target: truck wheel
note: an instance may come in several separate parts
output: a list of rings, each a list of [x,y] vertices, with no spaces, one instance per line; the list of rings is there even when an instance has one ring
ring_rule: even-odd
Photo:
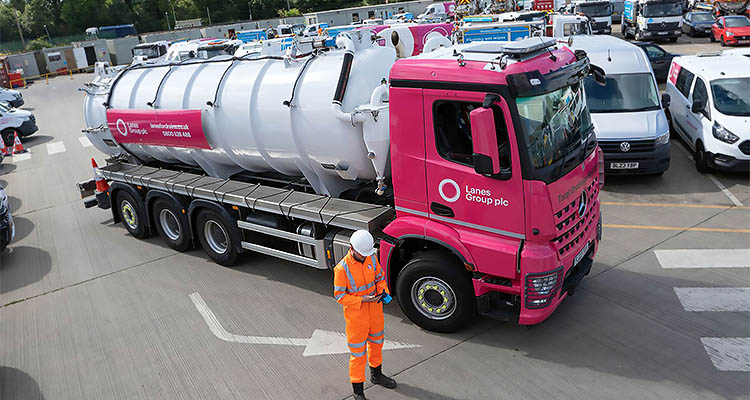
[[[696,169],[699,173],[703,174],[709,172],[709,169],[703,145],[700,141],[696,145],[696,149],[694,155],[694,160]]]
[[[154,202],[152,209],[152,219],[159,235],[166,244],[171,248],[177,251],[183,252],[189,250],[191,246],[191,237],[188,220],[182,208],[170,201],[159,199]]]
[[[18,134],[20,139],[20,132],[14,128],[10,128],[2,132],[2,139],[4,142],[6,146],[12,146],[14,142],[15,134]]]
[[[131,194],[123,190],[122,190],[117,193],[116,200],[117,208],[124,226],[129,233],[134,237],[141,239],[145,238],[149,235],[145,225],[145,222],[146,215],[142,212],[138,202],[133,197]]]
[[[401,309],[412,322],[426,330],[435,332],[448,333],[457,331],[468,325],[476,314],[476,301],[471,281],[460,262],[442,252],[434,251],[429,251],[416,254],[399,273],[396,284],[397,295]]]
[[[200,211],[196,219],[196,228],[199,239],[204,250],[211,259],[218,264],[225,266],[231,266],[237,261],[238,255],[237,249],[239,244],[236,238],[231,235],[229,227],[220,215],[213,211],[208,209]]]
[[[678,39],[678,37],[671,37],[670,39],[669,37],[669,42],[673,43],[677,41]]]

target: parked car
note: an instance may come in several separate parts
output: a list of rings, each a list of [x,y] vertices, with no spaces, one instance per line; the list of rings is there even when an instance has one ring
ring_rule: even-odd
[[[0,135],[7,146],[12,145],[16,133],[20,137],[29,136],[38,130],[34,115],[29,111],[8,107],[6,103],[0,102]]]
[[[700,172],[706,172],[710,169],[745,171],[750,170],[750,89],[750,59],[744,56],[735,54],[718,54],[714,55],[686,56],[674,58],[666,87],[666,93],[672,98],[669,110],[669,116],[673,128],[686,142],[693,151],[696,169]]]
[[[698,11],[691,11],[684,15],[683,18],[682,31],[692,37],[699,35],[711,35],[711,27],[714,22],[714,19],[710,12]]]
[[[9,205],[8,197],[2,185],[0,185],[0,251],[1,253],[14,238],[15,234],[15,227]]]
[[[712,42],[716,41],[720,41],[722,46],[731,45],[746,45],[750,44],[750,19],[744,16],[723,16],[718,18],[712,26],[710,38]]]
[[[646,54],[652,67],[655,76],[658,82],[662,82],[666,81],[672,59],[680,54],[671,54],[661,47],[651,42],[634,42],[632,43],[641,48]]]
[[[11,89],[7,89],[0,87],[0,102],[7,102],[13,107],[19,107],[24,104],[23,96],[19,91]]]

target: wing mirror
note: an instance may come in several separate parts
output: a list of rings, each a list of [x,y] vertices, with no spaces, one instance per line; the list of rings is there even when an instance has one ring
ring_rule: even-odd
[[[665,109],[669,108],[669,107],[671,103],[671,98],[669,94],[665,93],[663,93],[661,97],[661,100],[663,108]]]
[[[691,112],[695,114],[700,113],[704,110],[705,106],[704,102],[703,102],[699,100],[694,100],[691,106]]]
[[[494,118],[494,113],[492,109],[481,107],[470,112],[470,119],[473,148],[473,163],[475,171],[479,174],[488,175],[493,175],[500,172],[500,166],[496,130]]]
[[[590,73],[593,77],[596,83],[597,83],[602,86],[606,86],[606,74],[604,70],[602,68],[592,64],[590,64]]]

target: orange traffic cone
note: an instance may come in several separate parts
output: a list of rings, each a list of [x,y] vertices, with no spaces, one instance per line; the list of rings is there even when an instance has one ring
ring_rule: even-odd
[[[24,153],[27,151],[23,146],[21,142],[17,132],[15,133],[14,134],[14,144],[12,148],[12,154],[17,154]]]
[[[10,151],[6,145],[5,144],[3,139],[1,137],[0,139],[0,151],[1,151],[3,156],[7,156],[11,155],[10,152]]]
[[[98,170],[98,166],[94,158],[91,159],[96,183],[96,192],[107,192],[110,188],[107,182],[101,175]]]

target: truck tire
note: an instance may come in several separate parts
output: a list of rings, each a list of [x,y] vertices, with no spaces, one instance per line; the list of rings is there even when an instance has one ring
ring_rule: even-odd
[[[152,209],[152,219],[159,235],[165,243],[171,248],[177,251],[182,252],[190,250],[192,242],[192,237],[187,216],[182,211],[182,207],[164,199],[157,199],[154,203]]]
[[[678,40],[678,37],[671,37],[670,39],[669,37],[669,42],[674,43]]]
[[[476,301],[471,280],[458,260],[439,251],[418,252],[399,273],[396,284],[396,292],[400,307],[410,320],[425,330],[443,333],[455,332],[467,326],[476,315]]]
[[[215,262],[223,266],[231,266],[235,264],[238,258],[238,253],[237,249],[239,244],[236,236],[231,234],[230,227],[219,214],[209,209],[205,209],[200,211],[196,218],[196,224],[195,224],[197,235],[202,246],[207,255]]]
[[[132,236],[141,239],[148,237],[148,232],[145,223],[147,217],[143,211],[140,203],[131,194],[124,190],[117,191],[116,200],[117,209],[123,225]]]
[[[17,129],[13,128],[11,128],[4,130],[1,135],[3,142],[4,140],[6,146],[12,146],[14,142],[15,133],[16,134],[18,134],[20,139],[20,133]]]

